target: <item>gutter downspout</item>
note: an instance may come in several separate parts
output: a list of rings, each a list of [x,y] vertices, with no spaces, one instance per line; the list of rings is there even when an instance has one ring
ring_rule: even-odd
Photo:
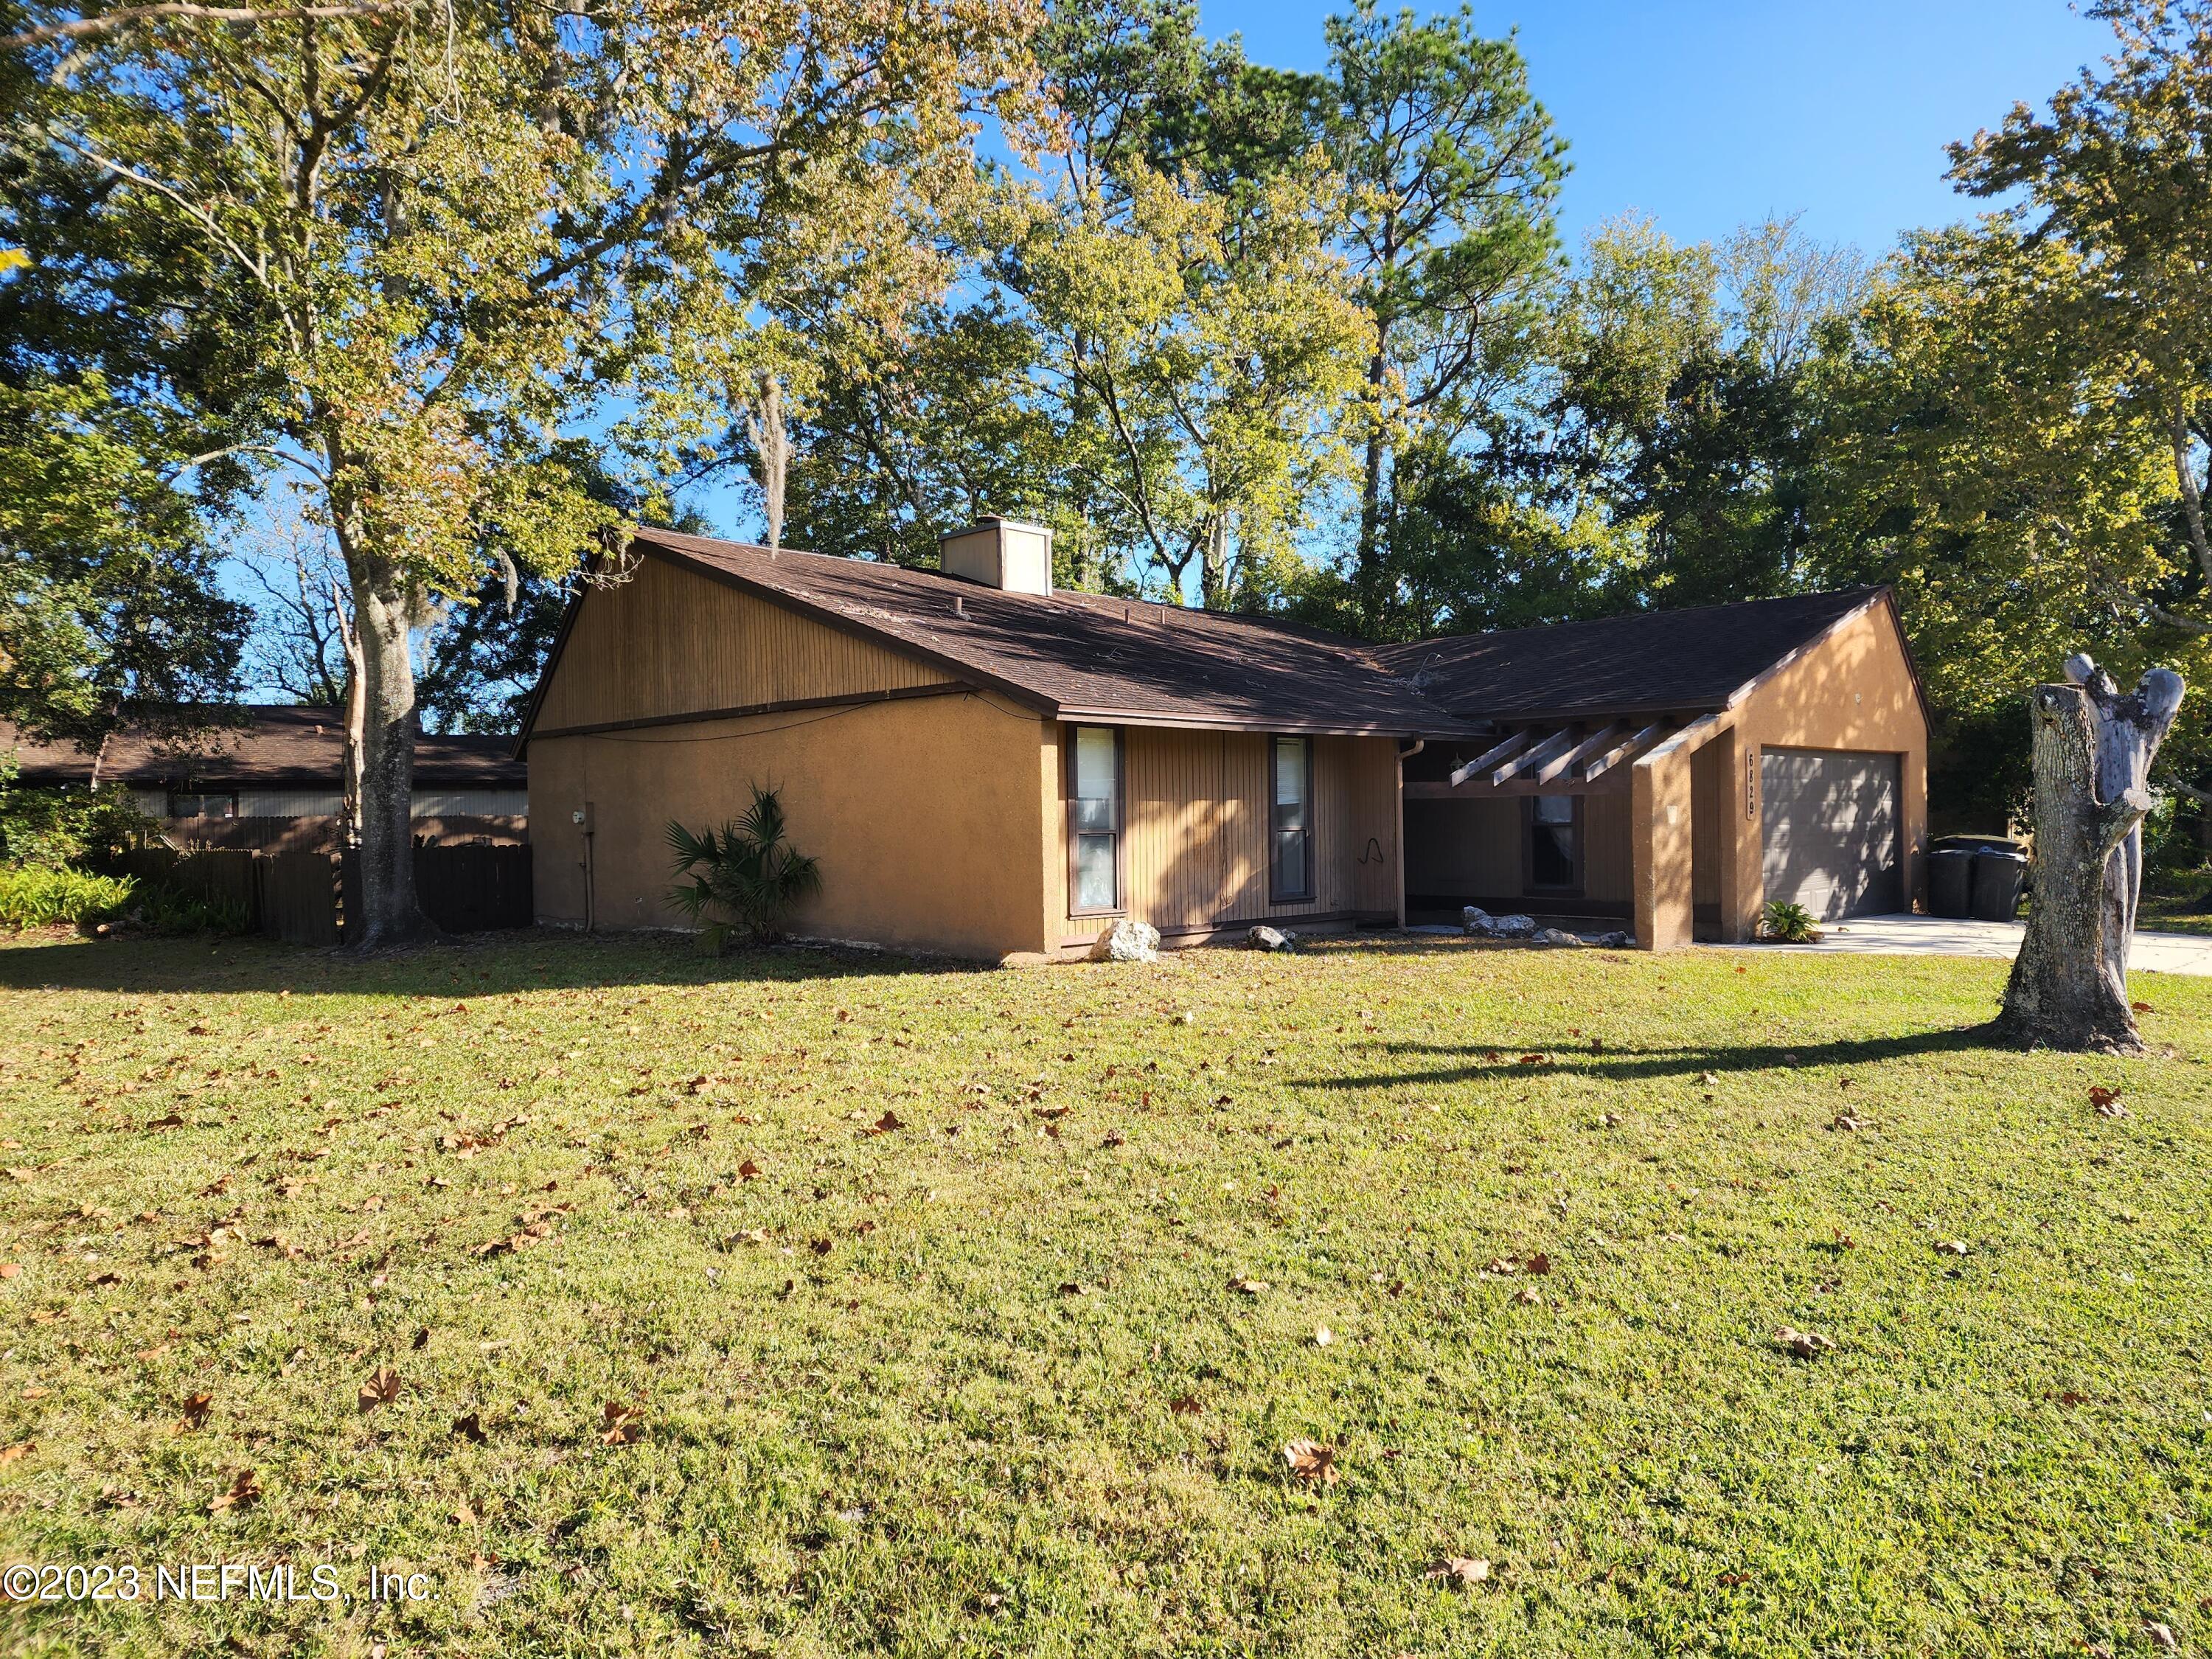
[[[1396,879],[1396,926],[1401,932],[1407,925],[1404,821],[1403,767],[1406,760],[1419,754],[1425,749],[1425,738],[1414,738],[1410,748],[1401,747],[1395,750],[1395,808],[1394,826]]]

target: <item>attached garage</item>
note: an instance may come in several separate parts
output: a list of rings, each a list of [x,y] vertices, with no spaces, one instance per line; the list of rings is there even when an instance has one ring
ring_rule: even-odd
[[[1804,749],[1766,749],[1760,755],[1763,890],[1768,902],[1795,902],[1821,921],[1899,912],[1905,908],[1900,830],[1900,757],[1896,754]]]

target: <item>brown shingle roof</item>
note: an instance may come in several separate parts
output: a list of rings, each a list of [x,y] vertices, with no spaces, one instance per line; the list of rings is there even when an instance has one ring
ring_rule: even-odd
[[[102,780],[149,788],[173,784],[338,788],[343,765],[343,717],[331,708],[275,705],[243,705],[208,711],[219,718],[242,720],[243,725],[216,727],[185,740],[173,741],[136,730],[121,731],[110,739],[100,765]],[[526,764],[511,757],[512,739],[500,735],[422,735],[417,736],[413,779],[417,787],[521,788],[526,781]],[[70,744],[49,744],[21,740],[14,727],[0,721],[0,757],[14,751],[24,781],[33,783],[86,782],[90,777],[94,757]]]
[[[1752,680],[1885,592],[1866,589],[1381,646],[1262,616],[1196,611],[1083,592],[1024,595],[883,562],[804,554],[648,529],[635,535],[638,550],[937,665],[952,678],[994,689],[1052,716],[1221,728],[1453,738],[1474,735],[1497,720],[1719,709]]]
[[[1189,610],[1066,591],[1043,597],[1011,592],[895,565],[758,548],[653,530],[635,538],[644,550],[842,627],[881,639],[1059,717],[1100,716],[1158,723],[1265,730],[1413,734],[1459,728],[1402,678],[1382,670],[1361,642],[1265,617]]]
[[[1718,710],[1741,687],[1884,594],[1875,587],[1681,610],[1633,613],[1592,621],[1442,638],[1382,647],[1377,660],[1417,684],[1433,706],[1464,719],[1512,720],[1642,712]]]

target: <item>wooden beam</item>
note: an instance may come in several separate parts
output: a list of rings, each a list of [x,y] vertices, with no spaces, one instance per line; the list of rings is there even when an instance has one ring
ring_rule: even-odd
[[[1490,772],[1489,780],[1493,787],[1514,781],[1516,775],[1523,773],[1571,750],[1575,744],[1572,726],[1563,727],[1528,750]]]
[[[1609,746],[1624,728],[1620,722],[1615,721],[1587,737],[1568,750],[1544,763],[1528,775],[1529,781],[1538,784],[1548,783],[1576,764]]]
[[[1632,760],[1644,749],[1659,739],[1666,731],[1665,722],[1658,722],[1646,726],[1619,742],[1605,751],[1589,758],[1582,766],[1578,776],[1585,782],[1591,781]]]
[[[1511,734],[1474,760],[1454,769],[1449,776],[1449,784],[1456,788],[1480,771],[1515,754],[1528,744],[1534,734],[1529,731],[1524,730]]]

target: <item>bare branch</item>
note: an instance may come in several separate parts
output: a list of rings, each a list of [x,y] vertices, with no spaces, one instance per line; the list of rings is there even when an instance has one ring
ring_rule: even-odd
[[[216,22],[246,24],[303,19],[339,19],[380,15],[411,9],[416,0],[364,0],[353,3],[270,9],[188,3],[186,0],[166,0],[161,3],[131,7],[63,22],[41,25],[0,38],[0,50],[20,50],[58,40],[106,33],[143,22],[173,17]]]

